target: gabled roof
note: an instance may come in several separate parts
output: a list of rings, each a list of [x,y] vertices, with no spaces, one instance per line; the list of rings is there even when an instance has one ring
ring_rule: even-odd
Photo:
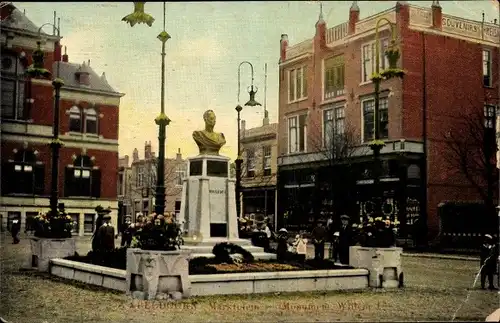
[[[35,25],[27,16],[13,5],[9,4],[5,6],[13,6],[13,10],[9,16],[1,21],[0,25],[2,29],[6,28],[7,29],[12,29],[16,30],[20,32],[26,32],[31,34],[38,35],[39,26]],[[42,30],[41,35],[48,37],[55,37],[46,33]]]
[[[79,88],[105,92],[119,94],[116,90],[111,87],[107,81],[104,73],[100,76],[89,66],[84,63],[83,64],[79,64],[64,62],[61,61],[59,67],[59,78],[63,79],[65,84],[63,85],[66,87]],[[89,74],[90,83],[89,86],[83,85],[80,84],[75,76],[75,73],[83,71],[90,73]],[[57,66],[58,62],[54,62],[53,67],[53,76],[56,77],[57,73]]]

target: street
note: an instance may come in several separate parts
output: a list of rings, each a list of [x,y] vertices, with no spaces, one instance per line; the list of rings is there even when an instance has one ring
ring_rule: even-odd
[[[497,292],[482,291],[478,287],[471,289],[478,263],[473,261],[416,257],[404,257],[403,262],[406,284],[406,288],[398,290],[369,290],[354,292],[327,292],[238,296],[227,296],[195,298],[176,303],[135,301],[120,293],[53,278],[47,275],[18,270],[29,257],[29,243],[27,238],[23,237],[20,244],[12,246],[10,236],[2,234],[1,275],[2,290],[0,316],[12,323],[101,322],[143,322],[147,323],[183,321],[188,322],[252,322],[271,321],[275,322],[308,321],[386,321],[431,320],[450,321],[460,305],[456,321],[482,321],[498,307],[499,300]],[[77,237],[77,250],[83,254],[90,248],[90,238]],[[463,303],[470,291],[467,304]]]

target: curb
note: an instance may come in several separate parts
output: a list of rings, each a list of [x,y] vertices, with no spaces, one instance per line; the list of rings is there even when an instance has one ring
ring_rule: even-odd
[[[472,261],[478,261],[481,259],[478,257],[459,256],[449,255],[433,254],[429,254],[421,253],[423,254],[415,253],[403,253],[402,255],[406,257],[419,257],[424,258],[445,259],[455,260]]]

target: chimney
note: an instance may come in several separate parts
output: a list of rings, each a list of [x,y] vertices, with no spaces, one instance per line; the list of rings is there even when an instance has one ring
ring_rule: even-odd
[[[288,36],[287,34],[283,34],[281,35],[280,46],[280,62],[284,62],[286,59],[286,52],[288,45]]]
[[[148,160],[152,158],[152,155],[151,142],[145,142],[144,157],[147,161]]]
[[[265,110],[264,113],[263,126],[265,126],[269,125],[269,121],[268,112],[269,111]]]
[[[181,150],[182,149],[178,148],[178,151],[176,155],[176,161],[182,161],[182,157]]]
[[[441,30],[442,28],[442,9],[440,5],[438,0],[434,0],[431,7],[432,11],[432,27],[436,29]]]
[[[325,48],[326,46],[326,23],[324,20],[323,15],[322,4],[320,1],[320,11],[319,15],[318,20],[315,26],[316,27],[315,42],[319,48]]]
[[[350,8],[349,15],[348,30],[348,34],[350,35],[355,33],[355,28],[356,24],[359,20],[359,16],[360,12],[359,7],[357,3],[357,1],[353,1],[353,2]]]
[[[54,61],[61,61],[62,47],[59,41],[56,41],[54,45]]]
[[[139,161],[139,153],[137,148],[135,148],[133,152],[133,162],[135,162]]]
[[[69,58],[67,54],[67,48],[65,45],[64,50],[64,55],[62,57],[62,61],[67,63],[69,59]]]

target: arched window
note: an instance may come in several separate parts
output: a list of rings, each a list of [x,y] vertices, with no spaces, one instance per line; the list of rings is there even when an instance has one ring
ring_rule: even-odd
[[[81,155],[75,158],[73,165],[66,167],[65,174],[65,196],[99,197],[100,197],[101,183],[101,174],[100,169],[94,168],[94,164],[90,157],[86,155]]]
[[[93,134],[97,134],[97,114],[95,109],[94,108],[90,108],[85,111],[85,132],[88,133]]]
[[[44,193],[44,174],[44,165],[37,162],[36,153],[30,149],[23,149],[16,152],[13,159],[2,163],[2,193],[7,194],[19,194],[40,195]]]
[[[70,108],[69,113],[69,131],[76,132],[82,132],[81,110],[78,106],[77,106],[74,106]]]
[[[25,69],[18,55],[9,53],[2,53],[1,64],[1,86],[0,84],[1,92],[1,118],[6,119],[22,120],[26,118],[24,109],[25,99]]]

